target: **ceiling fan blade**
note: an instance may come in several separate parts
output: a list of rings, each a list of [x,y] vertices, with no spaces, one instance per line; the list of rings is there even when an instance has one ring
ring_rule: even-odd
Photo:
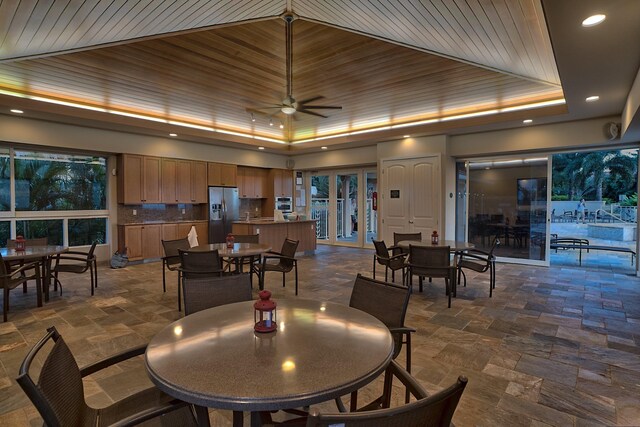
[[[310,105],[306,105],[306,104],[301,107],[304,109],[342,109],[342,107],[340,106],[328,106]]]
[[[310,102],[312,102],[318,100],[326,98],[323,96],[317,96],[315,97],[309,98],[304,100],[298,101],[298,104],[304,104]]]
[[[299,110],[296,112],[307,114],[316,116],[324,118],[328,118],[329,117],[321,114],[306,110],[302,109],[300,110]]]

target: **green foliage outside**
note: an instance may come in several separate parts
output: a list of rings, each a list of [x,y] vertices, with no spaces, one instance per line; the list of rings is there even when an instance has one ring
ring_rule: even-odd
[[[632,197],[637,187],[637,176],[638,150],[613,150],[605,151],[558,154],[553,156],[553,177],[552,200],[571,200],[576,201],[581,199],[602,201],[609,200],[617,202],[620,196]]]
[[[63,219],[57,219],[55,220],[24,220],[16,221],[16,236],[22,235],[27,239],[31,239],[47,237],[48,238],[47,243],[51,245],[63,245]]]
[[[0,221],[0,247],[6,247],[7,241],[9,240],[10,236],[10,222],[8,221]]]

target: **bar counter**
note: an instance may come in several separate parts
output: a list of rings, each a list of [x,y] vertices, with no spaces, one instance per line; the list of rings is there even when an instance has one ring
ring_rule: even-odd
[[[274,251],[280,251],[285,238],[299,241],[297,252],[313,252],[316,248],[316,220],[274,221],[273,219],[259,218],[254,218],[247,221],[237,221],[233,223],[232,228],[233,234],[260,234],[259,242],[270,245]]]

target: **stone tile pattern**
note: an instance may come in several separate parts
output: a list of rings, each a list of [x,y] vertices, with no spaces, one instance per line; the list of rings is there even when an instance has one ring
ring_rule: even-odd
[[[640,280],[633,275],[563,266],[547,268],[501,264],[497,270],[497,287],[492,298],[488,298],[488,275],[468,273],[468,287],[460,287],[451,309],[447,309],[444,284],[440,278],[426,284],[422,294],[414,284],[406,324],[418,329],[413,339],[413,373],[429,392],[435,392],[454,382],[459,375],[468,376],[469,383],[454,418],[456,426],[563,426],[640,425]],[[42,425],[39,416],[15,381],[19,366],[27,351],[44,333],[48,326],[55,325],[66,339],[81,366],[126,348],[146,342],[160,329],[183,314],[176,311],[176,275],[169,272],[167,293],[162,292],[161,263],[155,262],[114,270],[101,266],[99,272],[99,287],[91,298],[88,275],[63,275],[64,290],[62,296],[56,295],[43,308],[36,308],[35,292],[32,285],[25,296],[19,289],[12,292],[9,322],[0,325],[0,426]],[[370,275],[373,251],[320,245],[315,255],[300,257],[300,297],[348,303],[352,282],[358,272]],[[85,393],[91,405],[105,405],[149,384],[141,357],[85,379]],[[286,287],[280,287],[280,275],[267,275],[267,288],[273,291],[275,299],[294,298],[293,276],[288,274]],[[210,410],[212,425],[231,425],[231,414],[227,411]],[[360,403],[379,392],[379,379],[360,393]],[[332,412],[336,407],[329,402],[321,407]],[[396,403],[402,402],[403,394],[399,388]]]

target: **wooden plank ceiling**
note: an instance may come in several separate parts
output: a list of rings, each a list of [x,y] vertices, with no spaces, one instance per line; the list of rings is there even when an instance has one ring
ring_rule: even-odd
[[[247,110],[280,103],[286,95],[284,22],[278,16],[286,6],[286,1],[120,1],[0,2],[0,68],[0,89],[172,120],[176,120],[288,141],[411,121],[561,98],[562,94],[543,17],[537,0],[359,1],[334,1],[291,0],[293,10],[299,17],[293,24],[293,96],[299,100],[319,96],[326,97],[312,104],[341,105],[343,110],[317,110],[329,116],[325,119],[301,113],[289,117],[275,110],[256,115],[253,123]],[[239,21],[251,21],[234,25],[218,25]]]

